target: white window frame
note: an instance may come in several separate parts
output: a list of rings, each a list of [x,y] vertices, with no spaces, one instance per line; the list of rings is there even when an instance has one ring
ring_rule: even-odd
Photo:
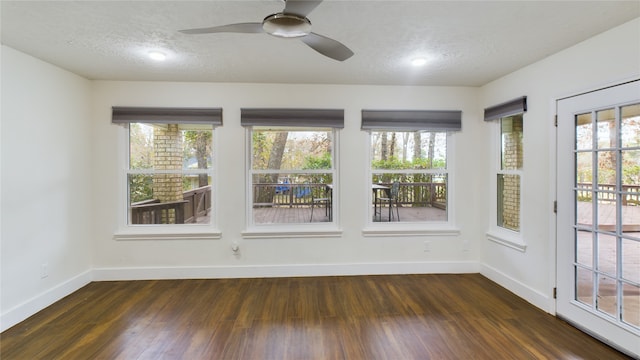
[[[400,129],[396,130],[392,129],[376,130],[372,130],[367,131],[367,147],[366,172],[365,182],[362,187],[367,192],[366,197],[367,200],[364,221],[365,227],[362,231],[363,236],[372,237],[399,236],[456,236],[460,234],[460,231],[456,224],[454,203],[456,203],[455,188],[452,184],[455,184],[455,173],[451,170],[455,168],[455,132],[446,131],[446,139],[447,147],[446,154],[447,160],[445,169],[426,169],[419,173],[447,174],[447,221],[396,222],[374,222],[371,206],[373,202],[373,193],[371,189],[371,180],[374,173],[378,173],[381,171],[372,169],[371,139],[373,131],[406,132],[407,130]],[[383,172],[404,173],[416,173],[416,170],[391,170]],[[435,129],[434,132],[442,132]]]
[[[147,224],[130,224],[129,217],[129,203],[128,176],[131,172],[129,168],[130,155],[129,150],[129,124],[119,125],[118,134],[119,142],[118,155],[121,172],[118,178],[118,197],[120,204],[118,214],[118,227],[112,238],[119,241],[136,240],[186,240],[201,239],[212,240],[221,238],[221,233],[217,226],[218,206],[217,196],[218,172],[217,163],[218,145],[216,127],[212,125],[212,139],[213,143],[212,150],[212,162],[208,172],[212,180],[212,205],[209,224],[165,224],[161,225]],[[135,171],[135,173],[158,173],[159,171],[149,170],[147,171]],[[182,172],[189,173],[189,169]]]
[[[252,170],[253,146],[252,142],[254,126],[245,126],[245,146],[246,152],[245,161],[246,185],[245,189],[246,199],[246,228],[242,233],[243,238],[247,239],[256,238],[307,238],[330,237],[341,237],[342,231],[339,226],[340,213],[339,208],[340,199],[339,142],[340,128],[332,128],[305,126],[293,128],[289,126],[268,126],[273,129],[279,129],[292,131],[299,130],[325,129],[332,132],[332,169],[310,170],[303,170],[308,173],[332,173],[333,184],[332,195],[332,221],[328,222],[269,224],[255,224],[253,217],[253,174],[266,173],[270,171]],[[293,173],[300,173],[300,170],[279,170],[280,174]]]
[[[492,127],[492,140],[493,148],[491,160],[492,173],[490,183],[491,209],[490,224],[489,229],[486,234],[488,240],[522,252],[526,251],[527,245],[524,240],[523,233],[525,226],[523,219],[526,219],[525,208],[523,205],[523,186],[525,182],[525,168],[524,161],[521,169],[513,170],[505,170],[501,168],[502,160],[502,120],[510,116],[504,116],[493,122]],[[519,231],[515,231],[498,225],[498,203],[497,178],[499,174],[510,175],[519,175],[520,179],[519,214]],[[526,124],[525,117],[526,113],[521,113],[523,120],[523,138],[522,147],[525,154],[526,142],[525,130]]]

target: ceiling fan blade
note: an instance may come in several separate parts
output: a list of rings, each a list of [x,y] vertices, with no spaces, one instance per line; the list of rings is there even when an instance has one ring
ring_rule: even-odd
[[[355,54],[348,47],[337,41],[332,39],[312,32],[306,36],[302,37],[300,40],[316,51],[326,56],[339,61],[343,61]]]
[[[286,0],[285,7],[282,13],[288,14],[292,14],[297,15],[301,17],[307,17],[309,13],[311,13],[323,0]]]
[[[187,34],[197,34],[220,33],[263,33],[262,23],[237,23],[235,24],[230,24],[226,25],[203,28],[191,29],[183,30],[179,30],[179,32]]]

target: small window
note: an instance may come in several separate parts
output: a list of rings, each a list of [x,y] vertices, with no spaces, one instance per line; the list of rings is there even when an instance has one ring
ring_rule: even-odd
[[[510,231],[493,234],[490,238],[498,242],[517,246],[522,249],[524,245],[520,237],[522,217],[521,196],[522,179],[523,175],[524,143],[523,118],[527,108],[527,96],[522,96],[484,109],[484,121],[496,121],[498,125],[494,140],[496,145],[494,161],[495,175],[495,211],[492,216],[492,230],[504,229]]]
[[[497,226],[517,232],[520,232],[521,210],[520,200],[521,198],[521,181],[523,162],[523,116],[521,114],[500,118],[500,167],[497,173]]]

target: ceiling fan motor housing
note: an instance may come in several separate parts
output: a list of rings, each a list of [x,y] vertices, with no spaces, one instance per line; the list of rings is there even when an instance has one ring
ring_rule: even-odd
[[[305,17],[298,16],[293,14],[278,13],[267,16],[263,21],[262,27],[264,31],[269,34],[277,37],[290,38],[302,37],[308,35],[311,31],[311,22]]]

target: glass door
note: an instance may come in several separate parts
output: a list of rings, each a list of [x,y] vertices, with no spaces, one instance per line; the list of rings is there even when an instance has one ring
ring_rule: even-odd
[[[623,351],[640,357],[640,80],[558,101],[557,166],[557,314]]]

